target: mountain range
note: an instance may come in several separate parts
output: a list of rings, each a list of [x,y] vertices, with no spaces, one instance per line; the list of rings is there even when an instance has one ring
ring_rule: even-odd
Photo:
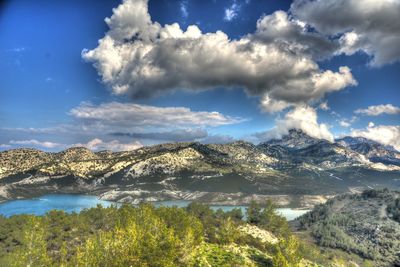
[[[332,142],[314,138],[297,129],[293,129],[280,139],[274,139],[257,145],[242,141],[225,144],[204,144],[193,142],[153,145],[130,151],[118,152],[104,151],[94,152],[82,147],[73,147],[57,153],[53,153],[32,149],[17,149],[0,152],[0,200],[38,196],[45,193],[88,193],[98,195],[101,199],[135,203],[142,201],[181,200],[198,200],[209,203],[220,204],[246,204],[252,199],[262,201],[270,197],[282,206],[309,207],[321,202],[334,195],[345,192],[360,192],[365,189],[388,187],[393,188],[400,188],[400,153],[393,148],[364,138],[354,137],[343,137]]]

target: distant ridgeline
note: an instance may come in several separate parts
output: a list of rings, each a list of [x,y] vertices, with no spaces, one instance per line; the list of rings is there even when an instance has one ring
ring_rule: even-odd
[[[103,151],[95,153],[85,148],[72,148],[54,154],[31,149],[19,149],[0,152],[0,200],[32,197],[49,193],[90,193],[106,200],[135,203],[152,200],[158,201],[179,199],[226,205],[248,204],[251,199],[265,200],[265,195],[279,195],[280,206],[313,206],[316,201],[324,201],[326,196],[346,192],[359,192],[369,188],[400,188],[400,153],[393,148],[362,138],[347,137],[331,142],[311,137],[299,130],[291,130],[286,136],[257,145],[247,142],[239,141],[227,144],[202,144],[194,142],[156,145],[125,152],[117,152]]]
[[[221,210],[214,211],[207,206],[194,202],[185,208],[169,207],[156,208],[149,204],[142,204],[136,207],[130,205],[104,208],[100,206],[77,213],[68,214],[61,211],[51,211],[44,216],[18,215],[8,218],[0,217],[0,266],[172,266],[280,266],[284,267],[303,266],[349,266],[350,258],[334,251],[321,254],[319,249],[311,243],[299,240],[291,231],[285,219],[276,213],[274,205],[269,201],[262,207],[252,201],[247,210],[247,221],[242,221],[243,215],[239,208],[225,213]],[[354,262],[367,265],[372,263],[358,258]]]

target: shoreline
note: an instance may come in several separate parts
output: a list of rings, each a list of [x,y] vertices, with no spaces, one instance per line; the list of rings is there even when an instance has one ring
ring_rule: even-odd
[[[206,205],[215,206],[228,206],[236,207],[240,206],[247,207],[250,202],[254,200],[262,206],[267,200],[272,200],[275,205],[279,208],[289,208],[295,210],[310,210],[316,205],[324,203],[333,196],[331,195],[300,195],[270,194],[266,195],[260,194],[228,193],[216,192],[182,191],[172,191],[166,190],[156,191],[122,190],[115,188],[104,188],[96,190],[74,190],[71,188],[65,189],[49,190],[49,188],[14,188],[5,196],[0,200],[0,205],[9,201],[20,200],[35,199],[45,195],[82,195],[93,196],[98,199],[117,203],[138,204],[142,202],[154,203],[172,201],[184,201],[191,202],[196,201]]]
[[[69,213],[75,212],[79,213],[85,209],[89,209],[98,205],[102,205],[104,207],[109,207],[111,206],[120,207],[123,203],[112,201],[108,201],[99,199],[98,196],[87,194],[53,194],[46,194],[30,198],[23,198],[10,200],[0,204],[0,212],[1,216],[9,217],[11,216],[25,214],[31,214],[41,216],[52,210],[60,210]],[[303,209],[283,207],[276,207],[276,212],[287,219],[286,220],[291,221],[304,214],[310,211],[310,209]],[[166,201],[160,201],[146,202],[157,208],[162,206],[169,207],[186,208],[192,201],[185,200],[168,200]],[[243,205],[238,206],[234,205],[214,205],[210,203],[203,203],[211,209],[215,211],[220,209],[225,212],[235,209],[239,209],[243,215],[243,218],[246,218],[246,211],[249,206]],[[136,206],[138,204],[129,203],[124,204]]]

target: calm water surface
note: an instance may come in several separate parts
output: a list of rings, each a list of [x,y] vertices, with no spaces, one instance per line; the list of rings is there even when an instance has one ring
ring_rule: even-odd
[[[49,211],[54,209],[63,210],[67,212],[80,212],[82,209],[94,207],[100,204],[105,207],[115,204],[115,202],[107,201],[98,199],[96,196],[67,194],[48,194],[50,195],[45,195],[38,198],[19,200],[14,200],[6,202],[0,204],[0,214],[7,217],[19,214],[29,214],[42,215]],[[307,212],[309,210],[302,210],[287,208],[281,208],[277,210],[288,220],[291,220]],[[163,201],[154,203],[155,206],[171,206],[186,207],[191,201],[175,200],[173,201]],[[210,207],[215,210],[220,209],[224,211],[228,211],[234,208],[240,208],[244,214],[246,210],[246,206],[230,206],[216,205]]]

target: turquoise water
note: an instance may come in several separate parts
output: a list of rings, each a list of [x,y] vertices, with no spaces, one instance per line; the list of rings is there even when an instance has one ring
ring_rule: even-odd
[[[55,209],[59,210],[63,210],[69,213],[74,212],[80,212],[82,209],[94,207],[98,204],[100,204],[105,207],[113,204],[112,202],[101,200],[94,196],[84,195],[62,194],[48,194],[50,195],[45,195],[38,198],[18,200],[13,200],[5,202],[0,204],[0,214],[8,217],[13,215],[22,214],[29,214],[42,215],[51,210]]]
[[[19,214],[29,214],[42,215],[49,211],[54,209],[63,210],[67,212],[80,212],[82,209],[94,207],[100,204],[106,207],[116,203],[99,199],[95,196],[67,194],[48,194],[50,195],[45,195],[38,198],[19,200],[14,200],[6,202],[0,204],[0,214],[7,217]],[[292,220],[308,211],[309,210],[301,210],[286,208],[282,208],[277,210],[288,220]],[[154,206],[171,206],[186,207],[191,201],[175,200],[173,201],[168,201],[154,202]],[[240,208],[244,214],[246,210],[246,206],[229,206],[217,205],[210,207],[215,210],[220,209],[224,211],[228,211],[234,208]]]

